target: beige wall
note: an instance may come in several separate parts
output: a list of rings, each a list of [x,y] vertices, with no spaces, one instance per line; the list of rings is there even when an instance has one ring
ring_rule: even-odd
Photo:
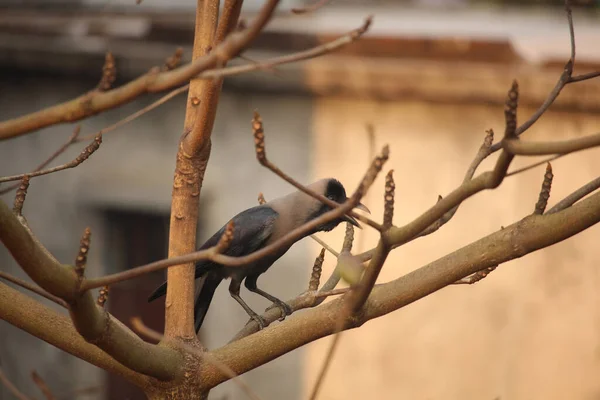
[[[599,284],[600,252],[598,245],[600,227],[596,226],[582,234],[555,246],[503,265],[489,277],[476,285],[450,287],[409,306],[345,334],[320,395],[320,399],[591,399],[600,397],[600,319]],[[388,142],[391,148],[391,158],[386,168],[395,168],[396,188],[396,226],[406,223],[433,204],[439,194],[445,195],[459,184],[487,129],[491,127],[500,135],[504,129],[502,107],[437,105],[417,102],[381,102],[326,98],[315,104],[313,147],[315,177],[336,176],[352,191],[367,167],[369,146],[364,124],[375,124],[377,148]],[[394,279],[478,238],[513,222],[533,211],[544,172],[542,167],[509,179],[497,190],[480,194],[464,204],[452,221],[436,234],[416,241],[395,251],[382,271],[380,282]],[[555,176],[550,204],[600,174],[600,150],[591,150],[553,162]],[[600,116],[556,112],[545,116],[526,136],[526,140],[557,140],[600,131]],[[311,389],[331,338],[326,338],[307,346],[304,391]],[[382,220],[383,173],[365,201],[377,219]],[[364,249],[376,242],[375,231],[365,230],[366,236],[357,242]],[[342,241],[343,229],[338,228],[335,232],[322,236],[337,247]],[[533,158],[515,160],[513,168],[533,162]],[[331,271],[333,260],[329,258],[325,274]],[[528,115],[534,110],[519,110],[521,116]],[[488,168],[494,158],[483,165]]]

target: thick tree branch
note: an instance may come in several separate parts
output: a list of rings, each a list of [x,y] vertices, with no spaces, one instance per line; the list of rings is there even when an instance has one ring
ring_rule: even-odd
[[[67,316],[61,314],[0,282],[0,319],[70,354],[115,374],[119,375],[140,386],[147,384],[150,378],[125,367],[98,347],[85,341],[81,335],[75,330],[73,324]]]
[[[98,307],[89,291],[79,292],[80,281],[75,268],[62,265],[55,259],[9,209],[4,202],[0,202],[0,239],[24,271],[41,287],[53,295],[61,298],[68,303],[71,317],[78,332],[89,342],[99,347],[116,360],[135,371],[164,380],[173,379],[178,374],[181,364],[181,354],[167,348],[151,345],[143,341],[104,311]]]
[[[375,287],[354,325],[356,327],[371,319],[379,317],[403,307],[476,272],[523,256],[566,239],[586,229],[600,221],[600,192],[563,211],[553,214],[529,216],[514,224],[466,246],[396,280]],[[303,345],[333,333],[338,315],[344,303],[340,298],[321,306],[290,317],[285,323],[271,326],[255,334],[240,339],[212,352],[212,355],[228,365],[238,374],[251,370]],[[206,387],[213,387],[227,379],[219,370],[203,364],[201,372]],[[283,336],[287,340],[279,340]]]

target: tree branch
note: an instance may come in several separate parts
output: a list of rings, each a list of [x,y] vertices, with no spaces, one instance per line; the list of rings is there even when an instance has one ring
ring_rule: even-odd
[[[565,154],[591,148],[593,147],[600,146],[600,133],[596,133],[585,137],[560,141],[548,142],[529,142],[518,140],[509,140],[503,141],[503,148],[507,151],[514,155],[531,156],[558,154]]]
[[[365,305],[364,310],[355,321],[353,327],[359,326],[371,319],[379,317],[403,307],[480,270],[517,258],[566,239],[586,229],[600,221],[600,192],[569,208],[554,214],[538,215],[531,215],[512,225],[479,240],[402,277],[388,283],[376,286]],[[228,365],[238,374],[247,372],[303,345],[333,333],[337,317],[344,303],[338,299],[291,317],[283,324],[277,324],[257,333],[240,339],[212,352],[212,355]],[[213,367],[203,365],[200,372],[205,379],[204,386],[213,387],[228,378]],[[283,336],[287,340],[280,340]]]
[[[574,27],[573,23],[571,6],[569,0],[565,0],[565,10],[568,23],[570,42],[570,58],[565,65],[562,73],[559,78],[557,83],[541,106],[536,111],[531,117],[515,130],[515,135],[518,137],[531,127],[549,108],[557,98],[564,87],[569,84],[582,81],[600,76],[600,71],[590,73],[577,76],[572,75],[575,63],[575,57],[576,53]],[[502,142],[498,142],[491,147],[491,153],[496,152],[502,148]]]
[[[116,374],[140,386],[147,384],[149,380],[147,376],[137,373],[121,364],[98,347],[85,341],[75,329],[69,318],[36,301],[22,293],[0,282],[0,319],[72,355],[103,369]]]
[[[56,398],[46,383],[40,375],[39,375],[35,370],[31,372],[32,381],[33,380],[43,394],[46,399],[47,400],[56,400]]]
[[[279,0],[269,0],[265,5],[252,25],[243,31],[233,33],[209,53],[196,59],[190,63],[170,71],[159,72],[155,69],[120,87],[106,91],[92,91],[72,100],[29,114],[0,123],[0,141],[22,135],[55,124],[80,120],[127,103],[143,94],[163,91],[183,84],[203,71],[213,68],[235,56],[249,45],[268,21]]]
[[[28,282],[15,277],[0,270],[0,278],[4,279],[43,297],[65,308],[68,308],[68,304],[64,300],[45,291],[39,287]]]
[[[2,370],[1,368],[0,371],[0,382],[19,400],[31,400],[31,399],[19,390],[6,376]]]
[[[0,183],[5,182],[19,180],[26,176],[30,178],[48,174],[56,172],[67,169],[76,167],[85,161],[99,148],[102,141],[102,135],[97,135],[93,142],[88,145],[75,159],[67,163],[54,167],[44,170],[40,170],[33,172],[22,174],[4,177],[0,177]],[[70,140],[69,144],[73,142]]]
[[[80,281],[74,267],[62,265],[55,259],[9,209],[4,202],[0,202],[0,239],[18,263],[31,279],[52,295],[60,297],[68,303],[71,317],[78,332],[89,342],[99,347],[116,360],[135,371],[164,380],[173,379],[179,372],[181,364],[181,355],[171,349],[151,345],[141,340],[97,305],[89,291],[79,292]]]
[[[558,212],[571,206],[581,199],[599,188],[600,188],[600,176],[573,192],[573,193],[566,197],[545,213],[548,214],[552,214]]]

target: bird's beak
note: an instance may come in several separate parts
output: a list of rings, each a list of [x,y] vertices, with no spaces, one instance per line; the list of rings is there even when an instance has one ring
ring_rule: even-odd
[[[361,225],[360,225],[356,219],[348,215],[344,215],[343,219],[347,222],[348,222],[360,229],[362,229]],[[370,214],[370,210],[364,205],[360,202],[355,208],[366,212]]]
[[[358,203],[358,204],[355,208],[363,211],[369,214],[371,214],[370,210],[363,204],[362,203]]]

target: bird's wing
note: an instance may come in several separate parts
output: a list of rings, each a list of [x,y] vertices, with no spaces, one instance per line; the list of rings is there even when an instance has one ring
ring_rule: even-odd
[[[234,231],[233,238],[229,247],[222,253],[233,257],[240,257],[254,252],[261,248],[269,238],[273,231],[274,223],[278,216],[277,212],[267,205],[261,205],[246,210],[233,217]],[[209,260],[201,260],[196,263],[195,276],[196,279],[202,276],[208,271],[219,265]],[[227,225],[225,225],[203,244],[200,248],[200,250],[206,249],[215,246],[225,231]],[[148,301],[152,301],[166,294],[166,281],[150,295]]]
[[[269,238],[273,231],[274,224],[279,214],[270,207],[265,205],[261,205],[245,210],[232,218],[234,227],[233,238],[229,247],[223,254],[236,257],[247,255],[261,248]],[[225,231],[227,223],[200,247],[201,250],[209,248],[216,245]]]

